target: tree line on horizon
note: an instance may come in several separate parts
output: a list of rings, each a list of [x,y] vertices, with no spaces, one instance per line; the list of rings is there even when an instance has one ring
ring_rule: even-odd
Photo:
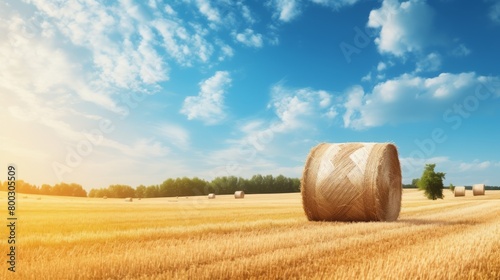
[[[169,178],[160,184],[147,186],[140,185],[135,188],[128,185],[115,184],[105,188],[91,189],[88,193],[81,185],[74,183],[59,183],[55,185],[44,184],[40,186],[33,185],[22,180],[16,180],[16,192],[26,194],[64,196],[85,197],[99,197],[120,198],[131,197],[142,198],[165,197],[205,195],[209,193],[222,194],[232,194],[236,191],[241,190],[248,194],[257,193],[277,193],[300,192],[300,179],[296,178],[289,178],[282,175],[275,176],[257,174],[248,179],[234,176],[229,176],[217,177],[211,181],[207,181],[196,177],[192,178],[183,177],[181,178]],[[0,182],[0,191],[8,191],[8,181]]]
[[[119,198],[130,197],[143,198],[205,195],[209,193],[222,194],[232,194],[238,190],[242,190],[249,194],[256,193],[277,193],[300,192],[300,180],[297,178],[290,178],[280,175],[275,177],[271,175],[263,176],[259,174],[252,176],[249,180],[241,177],[229,176],[217,177],[210,182],[196,177],[192,178],[183,177],[174,179],[170,178],[158,185],[154,185],[148,186],[140,185],[135,188],[127,185],[111,185],[106,188],[92,189],[88,193],[81,185],[74,183],[61,183],[54,185],[43,184],[39,187],[20,180],[16,180],[16,192],[26,194],[85,197],[102,197]],[[411,184],[403,184],[402,188],[418,188],[418,184],[419,178],[413,180]],[[7,191],[7,180],[0,183],[0,191]],[[500,186],[485,186],[485,190],[500,190]],[[473,186],[466,186],[466,189],[471,189]]]
[[[39,187],[35,185],[30,184],[22,180],[16,180],[16,193],[45,195],[64,196],[87,197],[87,192],[81,185],[74,183],[59,183],[53,186],[48,184],[44,184]],[[0,183],[0,191],[8,191],[8,181],[3,181],[5,182]]]
[[[183,177],[174,179],[170,178],[158,185],[145,186],[141,185],[134,188],[127,185],[111,185],[107,188],[91,189],[88,196],[93,197],[124,198],[129,197],[144,198],[185,196],[206,195],[209,193],[221,194],[232,194],[236,191],[243,190],[246,194],[259,193],[277,193],[300,192],[300,180],[297,178],[289,178],[282,175],[275,176],[267,175],[263,176],[259,174],[253,176],[249,179],[233,176],[229,176],[217,177],[210,182],[196,177],[192,178]]]

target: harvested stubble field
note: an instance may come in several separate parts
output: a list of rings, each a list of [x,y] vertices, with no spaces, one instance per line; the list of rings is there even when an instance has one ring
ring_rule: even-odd
[[[300,194],[247,195],[244,199],[236,200],[233,195],[227,196],[220,195],[210,200],[205,197],[144,199],[130,203],[122,199],[70,198],[42,196],[40,201],[36,196],[18,197],[17,272],[9,272],[5,260],[0,275],[1,279],[268,279],[500,279],[500,191],[487,191],[485,196],[473,197],[470,191],[463,197],[456,197],[445,189],[445,200],[430,201],[424,198],[422,193],[412,190],[404,190],[401,216],[396,222],[340,223],[308,222],[302,209]],[[6,260],[7,245],[5,240],[2,244],[2,254]],[[4,225],[2,236],[9,235]],[[5,192],[0,200],[6,205]]]

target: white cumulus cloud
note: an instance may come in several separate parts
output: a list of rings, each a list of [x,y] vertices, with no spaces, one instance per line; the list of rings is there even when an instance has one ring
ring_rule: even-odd
[[[280,20],[284,22],[288,22],[292,20],[297,17],[301,13],[300,4],[301,0],[274,0],[273,3],[275,7],[277,16]]]
[[[187,116],[189,120],[197,119],[202,121],[207,124],[215,124],[223,120],[226,115],[224,104],[224,96],[228,87],[229,87],[232,81],[229,72],[225,71],[217,71],[213,76],[205,80],[200,83],[200,93],[196,96],[189,96],[185,98],[181,112],[183,114]]]
[[[379,50],[382,53],[389,53],[401,57],[410,52],[419,51],[432,42],[431,33],[433,30],[433,25],[435,13],[433,9],[423,0],[411,0],[400,3],[396,0],[384,0],[380,9],[371,10],[369,17],[368,27],[380,29],[379,35],[375,40]]]
[[[272,99],[268,106],[268,107],[273,109],[281,122],[274,127],[275,130],[282,131],[286,131],[307,126],[312,119],[319,118],[324,115],[329,118],[337,116],[336,109],[331,105],[333,97],[330,93],[322,90],[314,90],[309,88],[293,89],[287,88],[280,84],[276,84],[271,90]]]
[[[251,28],[246,28],[244,32],[235,34],[235,37],[237,41],[247,46],[252,47],[259,48],[263,46],[263,42],[262,35],[254,32]]]
[[[200,12],[201,13],[210,21],[216,22],[220,21],[220,16],[218,10],[211,5],[210,1],[206,0],[196,0],[196,3]]]
[[[448,110],[455,112],[466,109],[461,107],[469,107],[477,110],[477,106],[488,106],[486,99],[500,97],[500,77],[479,76],[473,72],[456,74],[448,73],[442,73],[436,77],[426,78],[405,74],[399,77],[379,83],[369,92],[365,92],[362,87],[357,86],[347,92],[347,96],[344,105],[344,126],[359,129],[384,125],[425,120],[436,118],[444,118],[443,114]]]

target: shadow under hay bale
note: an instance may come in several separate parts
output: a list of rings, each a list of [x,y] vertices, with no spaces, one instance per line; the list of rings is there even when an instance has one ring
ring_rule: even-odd
[[[307,158],[301,181],[301,191],[304,210],[309,221],[393,221],[397,219],[401,210],[402,187],[401,169],[396,146],[389,143],[322,143],[312,148]]]
[[[473,195],[476,196],[481,195],[485,195],[485,185],[483,184],[474,184],[472,188]]]
[[[454,196],[457,197],[465,196],[466,192],[466,190],[465,186],[455,186],[454,191]]]
[[[235,197],[235,199],[243,199],[245,195],[244,191],[236,191],[234,195]]]

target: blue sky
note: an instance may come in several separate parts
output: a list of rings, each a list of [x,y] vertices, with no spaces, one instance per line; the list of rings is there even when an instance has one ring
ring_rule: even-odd
[[[117,184],[157,184],[170,177],[195,176],[210,180],[217,176],[251,176],[258,173],[300,177],[308,151],[320,142],[393,142],[398,146],[405,184],[420,176],[425,163],[437,163],[437,170],[447,173],[445,184],[466,185],[477,183],[500,185],[499,109],[500,105],[500,1],[443,1],[280,0],[258,1],[201,0],[147,1],[52,1],[48,0],[4,1],[0,1],[0,115],[2,126],[0,133],[1,165],[17,164],[20,178],[35,184],[66,182],[80,183],[87,189]]]

